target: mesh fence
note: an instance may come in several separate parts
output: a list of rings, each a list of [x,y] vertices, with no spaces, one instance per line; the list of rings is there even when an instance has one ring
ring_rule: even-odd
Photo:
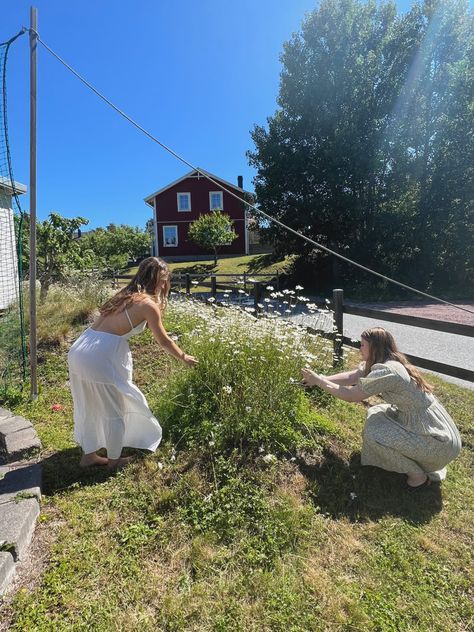
[[[9,51],[12,44],[23,33],[19,34],[7,42],[0,44],[0,391],[11,385],[20,385],[26,378],[26,343],[22,286],[24,262],[22,243],[26,220],[20,204],[20,195],[26,191],[26,187],[14,181],[8,133],[7,112],[7,64]]]

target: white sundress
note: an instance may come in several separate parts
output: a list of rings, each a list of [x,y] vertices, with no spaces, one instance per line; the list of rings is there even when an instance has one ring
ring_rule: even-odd
[[[155,451],[160,443],[162,436],[161,426],[150,410],[145,397],[132,380],[133,363],[128,341],[134,334],[143,332],[146,325],[145,321],[134,327],[126,310],[126,314],[132,329],[124,335],[117,335],[88,328],[73,344],[68,354],[70,386],[74,404],[74,438],[86,455],[105,447],[109,459],[119,459],[123,446]]]

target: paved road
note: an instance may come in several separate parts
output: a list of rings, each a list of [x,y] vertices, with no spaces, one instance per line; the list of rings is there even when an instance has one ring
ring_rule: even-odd
[[[344,314],[344,333],[347,337],[359,340],[361,334],[365,329],[379,325],[389,330],[394,336],[401,351],[420,357],[471,370],[474,368],[474,338],[430,330],[358,316]],[[400,303],[400,305],[382,304],[365,305],[365,306],[390,311],[400,311],[418,316],[432,317],[457,322],[473,323],[472,316],[455,309],[441,306],[423,305],[419,303]],[[306,313],[306,307],[298,304],[290,318],[301,324],[328,331],[332,331],[333,325],[332,314],[319,313],[313,316]],[[446,380],[474,391],[474,383],[433,372]],[[284,307],[272,300],[273,307],[284,313]],[[253,306],[253,300],[246,299],[241,305]],[[470,309],[474,308],[473,302],[466,302],[465,306]],[[320,305],[323,300],[311,298]],[[399,310],[393,308],[394,306],[404,308]]]
[[[401,351],[425,358],[468,369],[474,369],[474,338],[441,332],[427,330],[416,327],[387,322],[381,322],[374,319],[345,314],[343,327],[345,335],[351,338],[360,339],[360,335],[365,329],[379,325],[388,329],[394,336]],[[436,373],[447,381],[454,383],[474,391],[474,383]],[[294,318],[300,322],[307,322],[308,317],[300,315]]]

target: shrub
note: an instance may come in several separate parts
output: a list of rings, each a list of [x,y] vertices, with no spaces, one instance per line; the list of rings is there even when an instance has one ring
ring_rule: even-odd
[[[210,307],[187,300],[185,304],[175,303],[169,308],[175,315],[181,313],[181,317],[195,323],[193,329],[182,334],[180,344],[199,359],[199,364],[192,370],[176,371],[169,379],[156,405],[157,412],[172,440],[180,445],[197,444],[217,452],[225,452],[235,447],[257,451],[263,447],[266,451],[285,452],[294,450],[297,446],[313,444],[319,433],[330,429],[330,423],[325,418],[314,411],[300,383],[300,369],[308,363],[316,370],[325,370],[332,359],[332,344],[321,337],[308,334],[301,328],[288,322],[275,319],[257,319],[237,309]]]

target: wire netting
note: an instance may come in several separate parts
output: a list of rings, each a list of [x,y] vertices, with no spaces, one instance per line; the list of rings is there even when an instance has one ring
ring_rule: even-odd
[[[0,45],[0,394],[6,387],[20,385],[25,381],[27,360],[22,283],[24,270],[23,235],[25,231],[26,215],[21,207],[19,196],[26,191],[26,187],[14,181],[8,132],[7,109],[7,64],[10,47],[20,34]]]

